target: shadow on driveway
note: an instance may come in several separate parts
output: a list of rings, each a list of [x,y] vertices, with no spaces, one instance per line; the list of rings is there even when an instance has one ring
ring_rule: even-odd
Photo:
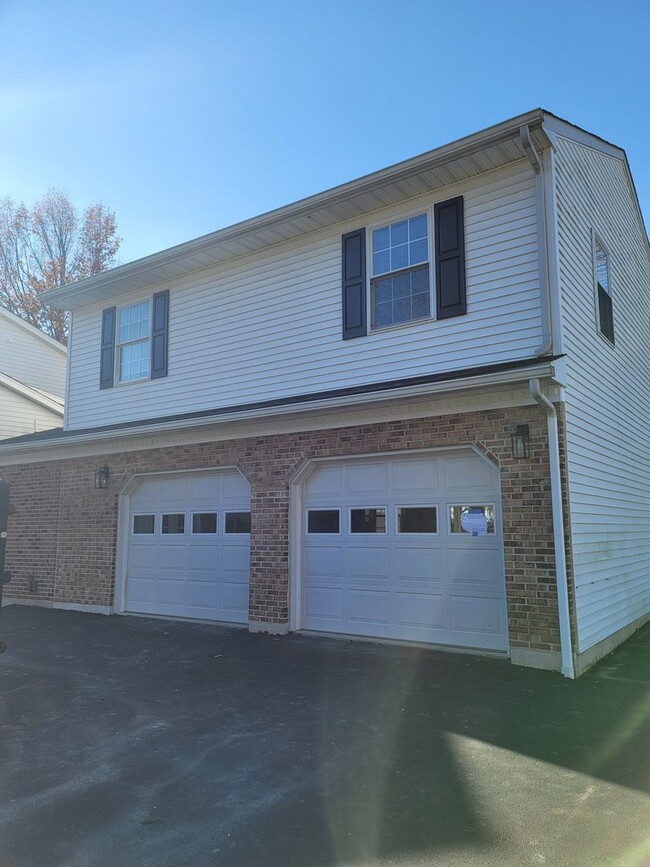
[[[296,636],[275,638],[233,629],[141,618],[109,617],[13,606],[3,610],[3,635],[10,648],[0,659],[0,859],[1,867],[228,865],[331,867],[338,865],[640,865],[650,863],[650,629],[646,628],[576,683],[550,673],[515,668],[509,662],[409,648]]]

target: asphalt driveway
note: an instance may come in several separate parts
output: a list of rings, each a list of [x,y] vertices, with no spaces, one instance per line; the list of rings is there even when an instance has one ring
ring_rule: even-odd
[[[10,647],[0,659],[0,866],[5,867],[225,865],[332,867],[339,865],[639,865],[650,864],[650,632],[647,628],[577,682],[553,674],[516,668],[507,662],[408,648],[296,636],[277,638],[211,626],[129,617],[109,617],[14,606],[3,609],[3,636]]]

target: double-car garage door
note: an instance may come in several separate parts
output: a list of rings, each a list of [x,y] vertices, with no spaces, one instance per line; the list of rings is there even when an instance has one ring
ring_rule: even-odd
[[[334,633],[425,642],[493,650],[507,650],[507,638],[498,470],[470,449],[329,462],[316,466],[301,486],[300,526],[293,527],[300,550],[300,574],[292,591],[295,628]],[[250,538],[250,486],[241,473],[230,470],[142,477],[130,495],[124,607],[125,611],[241,623],[248,622]]]

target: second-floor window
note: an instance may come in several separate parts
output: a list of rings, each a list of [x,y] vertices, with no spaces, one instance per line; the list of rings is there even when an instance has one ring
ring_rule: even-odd
[[[430,317],[431,305],[428,215],[425,213],[372,230],[371,280],[372,330]]]
[[[127,382],[148,378],[150,371],[150,331],[151,325],[150,302],[146,300],[119,309],[117,336],[117,377],[119,382]]]
[[[594,263],[596,283],[598,314],[598,323],[600,332],[609,342],[614,343],[614,332],[612,298],[610,291],[609,268],[609,257],[607,252],[597,236],[594,236]]]

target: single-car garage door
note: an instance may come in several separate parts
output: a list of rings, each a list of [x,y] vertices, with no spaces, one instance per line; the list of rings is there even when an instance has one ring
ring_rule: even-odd
[[[130,497],[125,607],[126,611],[231,622],[248,622],[248,608],[250,544],[250,484],[236,469],[197,474],[193,473],[143,477]]]
[[[326,632],[420,641],[488,650],[504,650],[508,648],[499,495],[499,470],[470,448],[425,454],[352,460],[344,463],[326,463],[317,468],[303,484],[301,627]]]

